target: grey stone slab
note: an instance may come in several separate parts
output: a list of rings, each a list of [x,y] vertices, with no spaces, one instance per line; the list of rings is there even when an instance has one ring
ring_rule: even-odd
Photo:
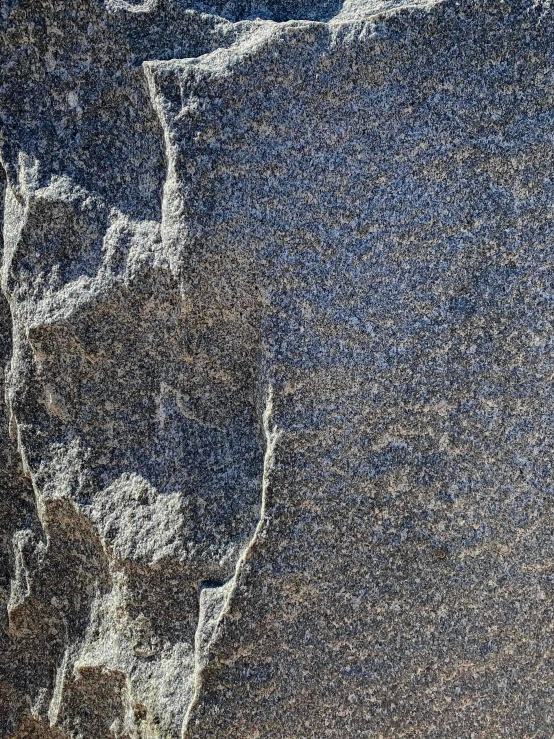
[[[3,5],[2,160],[6,176],[2,286],[10,309],[3,360],[8,362],[4,439],[9,422],[22,488],[3,527],[6,663],[0,662],[5,711],[2,736],[89,739],[376,737],[549,737],[554,733],[552,631],[553,494],[552,311],[553,249],[553,15],[549,3],[519,1],[283,3],[51,3],[28,0]]]

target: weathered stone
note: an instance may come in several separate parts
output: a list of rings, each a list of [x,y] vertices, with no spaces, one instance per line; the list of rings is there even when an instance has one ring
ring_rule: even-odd
[[[554,457],[553,226],[554,14],[549,2],[472,0],[404,3],[366,0],[233,2],[8,0],[1,7],[0,143],[5,185],[0,361],[10,364],[0,418],[1,556],[0,735],[7,737],[102,739],[481,736],[548,737],[554,733],[552,638]]]

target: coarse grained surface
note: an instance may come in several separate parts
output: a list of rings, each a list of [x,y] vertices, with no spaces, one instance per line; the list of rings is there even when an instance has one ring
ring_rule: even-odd
[[[2,5],[0,146],[5,177],[2,361],[9,362],[2,425],[2,587],[1,730],[3,737],[102,739],[393,737],[550,737],[554,732],[552,636],[554,539],[553,404],[554,13],[549,2],[478,0],[431,2],[158,2],[9,0]]]

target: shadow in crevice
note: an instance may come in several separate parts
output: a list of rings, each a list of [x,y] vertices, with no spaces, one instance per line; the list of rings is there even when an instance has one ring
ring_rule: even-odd
[[[36,665],[30,655],[18,654],[16,642],[10,635],[8,612],[8,601],[15,570],[15,558],[12,543],[15,533],[23,530],[39,541],[42,531],[37,515],[33,491],[29,480],[24,477],[20,457],[14,440],[10,439],[8,412],[4,398],[5,394],[4,385],[5,369],[11,357],[12,345],[11,316],[7,300],[0,294],[0,737],[7,736],[17,726],[18,718],[26,713],[26,695],[34,696],[44,682],[49,680],[48,672],[56,663],[48,664],[47,654]],[[0,166],[0,199],[3,203],[5,185],[5,172]],[[2,252],[2,211],[0,207],[0,257]],[[27,638],[28,643],[34,640],[31,633]],[[35,640],[32,648],[36,652],[38,644]]]
[[[159,3],[153,3],[146,0],[138,0],[130,2],[126,0],[111,0],[107,6],[112,10],[125,11],[137,17],[155,12],[159,15],[163,8],[163,17],[173,16],[180,11],[187,11],[194,10],[201,13],[219,16],[233,22],[256,19],[271,20],[277,22],[284,22],[290,20],[299,20],[328,21],[340,12],[345,0],[218,0],[201,2],[203,0],[163,0]]]
[[[284,22],[290,20],[301,20],[328,21],[339,13],[343,5],[343,0],[319,0],[315,2],[308,0],[236,0],[232,3],[222,1],[209,4],[211,12],[216,12],[234,21],[259,18],[279,22]]]

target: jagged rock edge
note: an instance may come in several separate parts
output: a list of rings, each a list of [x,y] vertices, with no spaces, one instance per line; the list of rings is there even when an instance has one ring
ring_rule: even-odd
[[[222,608],[217,618],[213,635],[208,644],[208,649],[214,646],[221,637],[221,624],[230,611],[234,595],[238,587],[241,573],[250,553],[258,540],[266,524],[266,513],[267,497],[270,481],[270,475],[274,465],[276,444],[281,435],[281,431],[272,423],[273,413],[273,392],[271,384],[267,391],[265,406],[262,417],[262,425],[265,448],[264,455],[262,479],[260,512],[259,519],[251,539],[243,550],[237,562],[233,576],[223,587],[228,588]],[[193,677],[194,687],[193,695],[185,714],[182,730],[182,739],[186,739],[188,728],[193,711],[199,700],[202,688],[202,673],[207,661],[208,653],[201,655],[198,648],[199,640],[195,639],[196,652],[195,657],[195,669]]]

